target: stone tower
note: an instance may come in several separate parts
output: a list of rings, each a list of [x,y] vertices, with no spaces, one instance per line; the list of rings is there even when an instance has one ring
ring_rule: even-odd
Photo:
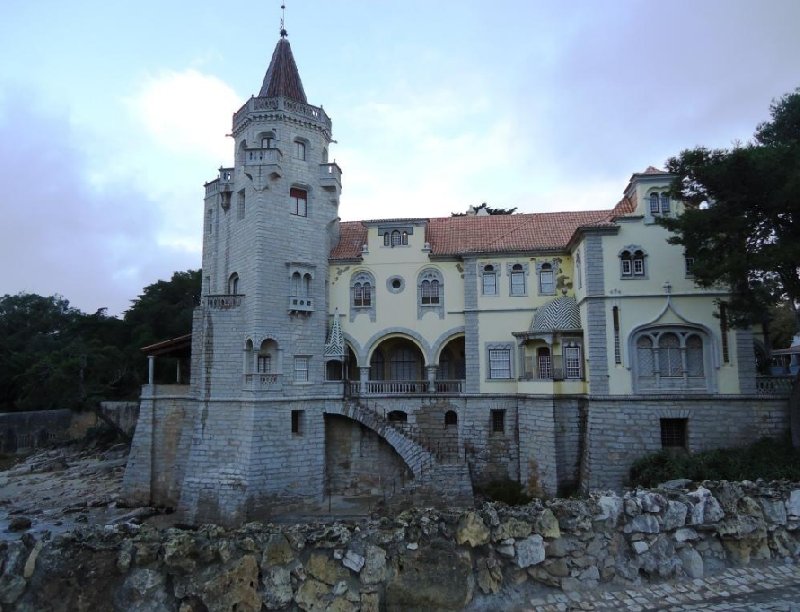
[[[197,415],[187,415],[193,423],[191,439],[184,440],[188,456],[179,507],[189,518],[232,522],[262,513],[274,498],[313,497],[323,494],[324,462],[324,407],[327,400],[341,399],[341,383],[326,383],[324,355],[328,318],[327,276],[329,252],[338,239],[338,207],[342,174],[337,164],[328,162],[328,148],[331,142],[331,121],[321,107],[309,106],[289,43],[282,30],[258,95],[249,99],[233,116],[234,168],[220,168],[218,178],[206,184],[203,259],[202,303],[195,313],[192,343],[192,395],[197,401]]]

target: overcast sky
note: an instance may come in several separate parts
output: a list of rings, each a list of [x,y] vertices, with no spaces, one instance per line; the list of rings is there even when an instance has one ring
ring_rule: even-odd
[[[334,122],[332,155],[344,170],[341,219],[445,215],[484,202],[525,212],[609,208],[618,200],[630,175],[694,145],[721,147],[750,138],[757,123],[768,118],[769,101],[800,86],[800,0],[580,1],[571,2],[440,0],[287,0],[286,28],[310,104],[322,105]],[[123,312],[144,287],[179,270],[200,267],[203,183],[216,177],[217,167],[232,164],[231,114],[259,89],[279,32],[280,0],[246,4],[172,0],[125,2],[4,0],[0,59],[0,293],[61,294],[86,313],[106,306],[113,315]]]

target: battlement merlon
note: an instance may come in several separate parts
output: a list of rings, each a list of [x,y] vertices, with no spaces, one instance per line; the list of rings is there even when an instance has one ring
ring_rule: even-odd
[[[318,107],[303,103],[284,96],[272,97],[259,97],[253,96],[233,115],[232,130],[232,136],[237,137],[253,119],[267,120],[292,119],[315,126],[322,131],[329,141],[332,137],[332,123],[322,107]]]

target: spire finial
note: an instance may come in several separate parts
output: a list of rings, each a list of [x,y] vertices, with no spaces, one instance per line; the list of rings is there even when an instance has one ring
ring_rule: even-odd
[[[288,34],[284,26],[285,18],[285,4],[282,4],[281,7],[282,14],[281,15],[280,30],[280,34],[281,38],[285,38]]]

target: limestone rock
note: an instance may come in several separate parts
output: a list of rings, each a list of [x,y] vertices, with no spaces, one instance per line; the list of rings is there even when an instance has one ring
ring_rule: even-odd
[[[705,525],[717,522],[723,518],[725,514],[719,503],[714,497],[709,490],[703,487],[699,487],[696,491],[691,492],[686,495],[695,503],[690,515],[689,524],[694,525]]]
[[[397,565],[386,587],[385,596],[385,610],[461,610],[472,599],[474,584],[471,558],[468,551],[458,550],[451,541],[433,541],[432,545],[403,556],[402,563]]]
[[[662,529],[665,531],[671,531],[684,526],[686,521],[687,512],[688,510],[686,505],[678,501],[668,500],[667,503],[666,509],[662,518]]]
[[[545,549],[543,539],[540,535],[534,534],[523,540],[516,542],[515,546],[516,550],[516,561],[519,568],[524,568],[541,563],[545,558]]]
[[[154,569],[136,568],[128,575],[122,586],[115,595],[116,608],[134,612],[167,612],[175,609],[171,595],[167,592],[166,578],[165,574]]]
[[[689,577],[694,578],[702,578],[704,575],[704,565],[703,560],[699,553],[692,548],[686,547],[677,552],[684,570]]]
[[[494,541],[504,540],[510,538],[518,539],[526,537],[531,533],[532,529],[531,524],[513,517],[500,523],[499,527],[495,530]]]
[[[292,601],[293,595],[290,572],[287,568],[279,566],[274,566],[266,569],[263,573],[262,582],[264,586],[263,598],[265,606],[269,610],[277,610],[282,608]]]
[[[632,543],[632,547],[638,556],[649,550],[650,546],[646,542],[642,541],[637,541]]]
[[[326,609],[328,603],[326,600],[329,594],[329,590],[328,586],[310,577],[302,584],[298,590],[294,600],[298,607],[305,611],[322,611]]]
[[[479,515],[474,512],[469,512],[462,516],[458,523],[456,531],[456,540],[459,545],[467,543],[473,547],[479,546],[489,543],[490,532]]]
[[[376,584],[384,580],[386,573],[386,552],[379,547],[372,545],[368,545],[366,551],[365,562],[360,574],[361,581],[365,584]]]
[[[561,533],[558,521],[552,511],[546,508],[542,512],[537,518],[535,522],[535,531],[544,538],[553,539],[561,537]]]
[[[203,584],[200,596],[209,610],[214,609],[235,610],[243,612],[257,612],[261,610],[262,602],[257,590],[258,584],[258,565],[253,555],[245,555],[240,559],[220,568],[214,568],[213,577]]]
[[[600,512],[595,516],[595,520],[610,520],[612,524],[616,524],[619,517],[623,510],[623,500],[619,497],[615,495],[610,496],[606,495],[598,498],[597,503]]]
[[[287,564],[294,559],[295,556],[290,543],[283,534],[279,533],[271,535],[264,549],[261,561],[261,569],[273,566]]]
[[[358,608],[352,603],[344,597],[339,596],[334,598],[331,602],[326,608],[326,612],[355,612]]]
[[[786,510],[787,514],[791,517],[800,517],[800,488],[792,491],[789,498],[786,502]]]
[[[655,534],[660,532],[658,520],[653,514],[641,514],[636,516],[635,516],[627,523],[625,525],[623,529],[625,533],[644,533]]]
[[[762,498],[758,501],[765,519],[768,523],[776,525],[787,525],[787,518],[786,505],[782,501]]]
[[[8,531],[16,532],[17,531],[24,531],[30,528],[32,524],[31,519],[25,516],[15,516],[10,519],[8,526]]]
[[[496,563],[492,563],[490,559],[483,559],[478,564],[478,568],[477,583],[482,592],[486,594],[494,594],[500,591],[502,584],[502,572]]]
[[[676,541],[680,543],[697,540],[700,536],[698,534],[694,529],[686,527],[676,529],[674,536]]]
[[[380,602],[378,593],[362,593],[360,596],[361,612],[379,612],[380,608]]]
[[[349,576],[348,571],[332,559],[324,552],[313,552],[310,556],[308,561],[305,566],[307,573],[324,583],[332,586],[341,580],[346,580]]]
[[[543,567],[549,574],[555,577],[565,577],[569,575],[569,569],[566,560],[562,558],[557,559],[546,560]]]
[[[345,554],[342,560],[342,565],[353,571],[357,573],[360,572],[363,567],[365,562],[365,558],[361,555],[349,549]]]

